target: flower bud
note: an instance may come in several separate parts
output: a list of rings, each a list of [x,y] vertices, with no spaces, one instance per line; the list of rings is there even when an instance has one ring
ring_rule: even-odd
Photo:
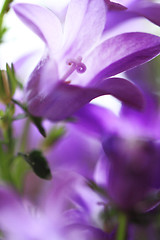
[[[11,93],[9,84],[7,72],[5,70],[1,70],[0,73],[0,100],[4,103],[6,104],[10,102],[11,100]]]
[[[160,161],[159,163],[160,155],[159,144],[153,139],[144,139],[140,138],[130,139],[124,138],[115,134],[114,134],[109,138],[104,140],[103,144],[103,148],[108,160],[110,165],[109,170],[107,184],[108,192],[113,200],[120,207],[124,209],[128,209],[135,208],[137,204],[145,198],[150,191],[154,188],[159,188],[160,184],[159,169],[160,171]]]
[[[15,92],[17,85],[18,82],[17,82],[14,72],[13,66],[12,64],[11,68],[10,68],[7,63],[6,68],[6,70],[0,70],[0,101],[4,103],[4,104],[8,104],[11,100],[12,97]]]

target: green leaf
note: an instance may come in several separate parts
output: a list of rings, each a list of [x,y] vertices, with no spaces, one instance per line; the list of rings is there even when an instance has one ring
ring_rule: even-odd
[[[3,43],[3,37],[8,30],[8,28],[6,27],[2,27],[1,31],[0,32],[0,43]]]
[[[42,125],[42,118],[33,116],[34,115],[31,115],[28,113],[31,120],[35,125],[38,129],[40,133],[41,133],[43,137],[46,137],[46,134],[45,130]]]
[[[48,180],[50,180],[52,177],[51,172],[46,159],[43,155],[41,151],[37,150],[34,150],[28,154],[19,153],[20,156],[24,156],[23,157],[26,161],[31,167],[36,175],[40,177],[41,178]]]

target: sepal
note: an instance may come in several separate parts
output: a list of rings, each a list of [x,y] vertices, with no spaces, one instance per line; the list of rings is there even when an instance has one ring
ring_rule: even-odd
[[[43,155],[41,151],[39,150],[34,150],[32,151],[28,154],[19,153],[19,155],[23,157],[26,162],[30,165],[34,172],[37,176],[44,179],[49,180],[52,178],[52,175],[46,159]]]

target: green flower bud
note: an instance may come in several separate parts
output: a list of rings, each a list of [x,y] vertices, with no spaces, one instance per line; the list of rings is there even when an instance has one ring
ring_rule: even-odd
[[[11,93],[8,79],[7,72],[5,70],[1,70],[0,73],[0,100],[4,103],[6,104],[10,102],[11,100]]]
[[[1,100],[4,104],[8,104],[10,102],[13,95],[14,94],[18,83],[16,78],[15,75],[13,67],[13,64],[10,68],[8,64],[6,66],[6,71],[4,70],[0,70],[0,102]]]

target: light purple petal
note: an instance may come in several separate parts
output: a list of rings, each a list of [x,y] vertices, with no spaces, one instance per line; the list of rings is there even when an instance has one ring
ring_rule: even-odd
[[[99,0],[97,5],[97,0],[82,0],[80,1],[76,0],[72,0],[70,4],[69,3],[68,11],[66,17],[65,25],[64,29],[65,39],[66,43],[65,48],[66,49],[68,54],[70,54],[70,57],[74,57],[76,55],[77,57],[81,55],[93,46],[97,41],[101,35],[104,28],[105,23],[106,19],[106,12],[105,5],[103,0]]]
[[[37,64],[40,60],[42,56],[42,53],[40,51],[34,50],[36,51],[33,51],[24,55],[16,61],[14,63],[14,69],[18,78],[22,80],[24,83],[25,79],[29,79],[28,78],[36,66]]]
[[[50,164],[51,169],[53,172],[57,170],[58,169],[77,172],[86,177],[92,179],[95,166],[99,157],[101,146],[99,142],[91,136],[91,137],[81,130],[79,130],[79,124],[77,127],[76,123],[68,126],[67,127],[67,133],[54,147],[50,148],[50,150],[47,154],[47,158]],[[69,147],[72,146],[72,148]]]
[[[23,22],[33,30],[47,45],[52,51],[52,52],[56,52],[61,47],[62,41],[62,27],[60,22],[56,15],[48,9],[42,7],[37,5],[18,3],[20,4],[15,4],[14,3],[13,8],[15,12]]]
[[[28,220],[28,216],[24,208],[23,209],[23,204],[21,200],[11,188],[2,186],[0,188],[0,213],[1,211],[0,218],[0,226],[2,230],[7,231],[15,232],[19,231],[19,233],[25,229],[25,225],[29,223]],[[23,225],[22,223],[23,221]]]
[[[137,2],[132,4],[129,8],[130,11],[133,12],[134,12],[146,18],[157,25],[160,26],[160,4],[156,3],[152,3],[148,1],[149,2],[145,1],[146,2],[142,1],[138,1],[138,4]]]
[[[136,86],[130,82],[124,79],[120,78],[112,78],[104,81],[98,85],[94,88],[88,88],[71,85],[62,82],[56,85],[46,97],[42,98],[41,96],[34,94],[34,90],[32,96],[28,98],[28,104],[29,110],[33,115],[45,117],[53,121],[57,120],[61,120],[70,116],[74,113],[84,105],[92,100],[92,99],[105,94],[110,94],[116,97],[122,101],[134,107],[138,108],[142,108],[143,104],[143,100],[142,96],[140,92]]]
[[[106,25],[104,31],[105,34],[107,30],[108,31],[113,29],[112,28],[116,27],[126,21],[129,21],[130,19],[139,17],[139,14],[136,13],[128,10],[128,9],[124,11],[116,11],[111,9],[111,11],[108,11],[107,14],[107,18]]]
[[[48,56],[47,58],[42,59],[38,64],[32,73],[29,80],[27,87],[27,95],[28,101],[32,101],[33,98],[38,97],[39,99],[39,101],[47,96],[51,91],[54,87],[55,83],[56,85],[58,80],[59,80],[57,64],[56,63],[53,58],[50,62],[50,60]]]
[[[97,88],[100,89],[105,92],[117,98],[124,103],[128,104],[135,107],[139,109],[142,109],[144,105],[144,102],[142,94],[140,91],[134,84],[127,80],[122,78],[110,78],[105,80],[99,84],[97,84]]]
[[[90,103],[91,104],[88,104],[83,107],[74,114],[74,117],[76,117],[76,126],[77,124],[79,129],[81,129],[82,127],[83,131],[85,131],[89,132],[89,135],[93,134],[97,136],[97,137],[101,137],[106,134],[106,131],[112,131],[117,125],[117,121],[118,121],[117,117],[113,112],[106,108],[101,107]],[[107,118],[107,122],[106,120]]]
[[[79,224],[80,223],[68,225],[65,229],[65,233],[67,237],[68,235],[70,240],[71,239],[73,232],[73,231],[75,228],[77,232],[76,233],[77,236],[80,236],[80,239],[85,239],[85,240],[89,239],[94,240],[100,239],[101,240],[110,240],[115,239],[114,237],[114,233],[109,233],[105,232],[99,228],[92,226],[88,224],[88,225],[82,222]],[[71,231],[71,237],[69,234]]]
[[[96,48],[93,51],[84,61],[87,67],[87,71],[83,75],[84,79],[93,77],[94,78],[90,85],[94,84],[101,79],[106,78],[127,70],[150,60],[154,57],[159,54],[160,50],[160,37],[150,34],[138,32],[134,32],[132,33],[124,33],[109,39],[105,41],[100,45]]]

